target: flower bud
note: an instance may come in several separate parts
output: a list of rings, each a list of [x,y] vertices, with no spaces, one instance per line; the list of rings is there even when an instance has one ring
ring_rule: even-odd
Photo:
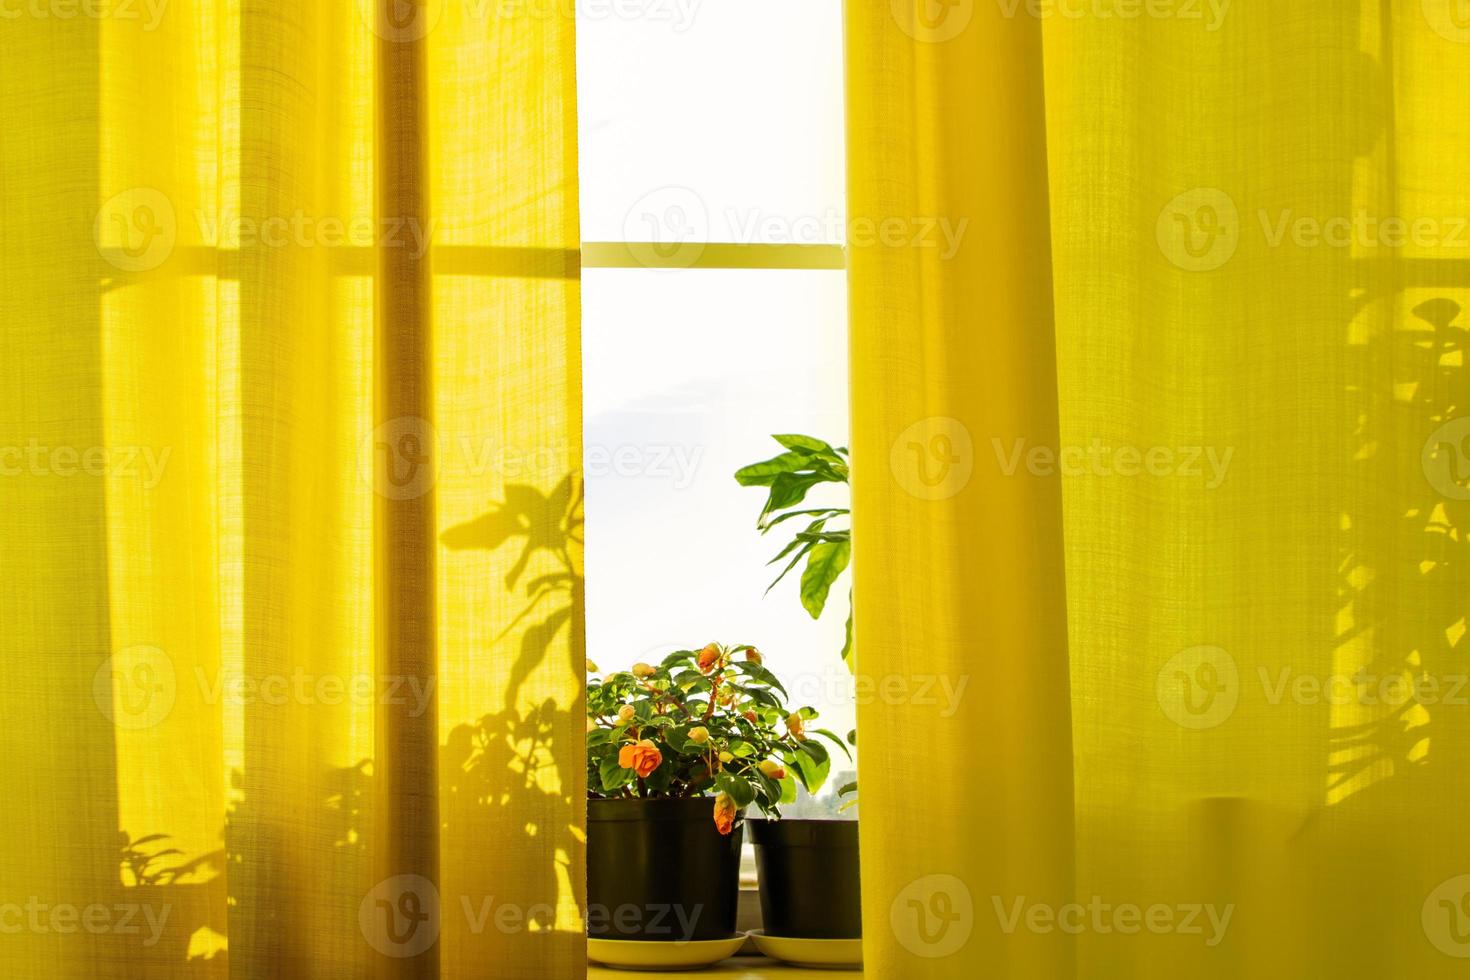
[[[734,760],[734,755],[728,751],[720,751],[719,758],[720,762],[724,764],[728,764]]]
[[[745,654],[745,659],[758,665],[763,664],[763,657],[759,651],[754,648],[749,648]]]
[[[709,643],[698,653],[698,666],[700,671],[706,674],[710,673],[718,667],[722,654],[717,644]]]
[[[714,820],[721,835],[728,835],[732,832],[735,820],[738,814],[738,809],[732,798],[721,791],[716,797],[714,808]]]
[[[758,768],[765,775],[775,780],[780,780],[785,778],[785,769],[772,760],[767,759],[760,762]]]
[[[655,668],[648,664],[643,662],[639,662],[632,667],[631,672],[634,676],[644,680],[655,673]]]
[[[623,723],[628,723],[635,717],[636,711],[632,705],[623,705],[618,712],[618,720]]]
[[[592,674],[600,673],[600,668],[590,659],[586,659],[586,672]]]
[[[799,741],[805,739],[804,724],[804,720],[802,716],[799,712],[792,712],[786,720],[787,729],[793,737]]]
[[[688,733],[689,740],[698,744],[703,744],[709,741],[710,735],[708,729],[702,726],[697,726],[690,729]]]

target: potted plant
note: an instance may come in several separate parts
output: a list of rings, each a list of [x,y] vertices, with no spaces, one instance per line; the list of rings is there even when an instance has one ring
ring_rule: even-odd
[[[781,802],[795,800],[797,780],[815,792],[829,768],[828,752],[812,734],[841,743],[831,732],[807,732],[814,709],[788,710],[785,690],[753,646],[709,644],[697,651],[676,651],[656,666],[644,663],[587,681],[588,877],[588,932],[593,939],[691,942],[734,939],[744,812],[751,805],[777,815]]]
[[[858,824],[855,819],[770,819],[749,822],[757,859],[764,932],[767,936],[827,940],[853,940],[861,936],[861,907],[859,881]],[[786,562],[766,592],[772,589],[805,558],[799,589],[802,605],[815,620],[825,611],[830,591],[848,569],[851,558],[850,508],[841,505],[803,506],[811,489],[825,484],[848,486],[849,476],[848,450],[810,436],[790,434],[772,436],[783,450],[779,455],[741,468],[734,476],[742,486],[765,486],[769,491],[756,525],[763,536],[778,527],[791,528],[789,521],[805,519],[805,524],[770,562]],[[854,651],[851,589],[842,659],[851,669]],[[838,797],[856,793],[856,781],[838,788]],[[811,881],[823,881],[821,890],[800,887]],[[856,803],[855,797],[838,809],[843,813]],[[856,731],[847,738],[856,745]]]

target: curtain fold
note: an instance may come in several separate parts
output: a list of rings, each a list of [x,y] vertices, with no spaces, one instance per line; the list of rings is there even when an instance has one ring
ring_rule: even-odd
[[[573,4],[508,9],[491,5],[177,0],[97,17],[6,17],[0,39],[6,98],[0,101],[0,346],[11,375],[0,396],[1,643],[16,681],[0,700],[0,868],[0,972],[8,976],[426,977],[582,975],[582,830],[580,387]]]
[[[1469,797],[1465,530],[1467,264],[1470,33],[1452,3],[1364,0],[1340,4],[848,4],[850,209],[855,219],[970,221],[952,261],[916,240],[854,250],[851,271],[857,644],[862,675],[952,673],[971,681],[957,714],[879,698],[861,708],[865,929],[868,967],[893,976],[1136,977],[1448,977],[1462,974],[1470,948],[1470,851],[1458,817]],[[1036,815],[1010,827],[996,813]]]
[[[869,690],[887,692],[859,702],[865,966],[871,976],[946,977],[974,974],[1055,977],[1071,974],[1072,951],[1064,942],[1024,932],[1006,936],[989,927],[992,893],[1055,897],[1070,893],[1072,825],[1067,625],[1060,484],[1023,470],[1009,475],[984,464],[991,436],[1056,444],[1058,425],[1039,23],[978,4],[968,28],[950,39],[925,5],[848,4],[848,221],[880,230],[865,246],[849,248],[852,428],[857,670]],[[955,239],[931,232],[943,220]]]

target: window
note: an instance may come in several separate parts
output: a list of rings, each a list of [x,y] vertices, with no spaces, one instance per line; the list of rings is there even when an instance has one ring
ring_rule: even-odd
[[[765,491],[737,486],[731,475],[741,465],[779,452],[771,433],[802,432],[845,443],[847,436],[846,323],[843,243],[841,3],[837,0],[702,2],[697,0],[645,0],[627,5],[583,4],[578,21],[588,581],[588,650],[598,663],[624,665],[711,640],[760,646],[796,702],[818,708],[824,726],[843,734],[854,726],[853,684],[841,659],[846,597],[835,593],[822,620],[813,622],[797,601],[795,576],[762,597],[779,566],[766,567],[783,541],[754,529]],[[846,764],[836,759],[822,802],[801,801],[787,813],[828,812]]]

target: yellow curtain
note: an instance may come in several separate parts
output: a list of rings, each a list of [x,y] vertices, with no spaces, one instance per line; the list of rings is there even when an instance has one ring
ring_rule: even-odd
[[[0,346],[8,374],[0,396],[0,645],[12,679],[0,699],[0,973],[8,977],[564,977],[582,975],[582,584],[573,0],[523,6],[355,0],[174,0],[168,3],[14,5],[0,22]]]
[[[866,959],[869,975],[917,977],[1446,977],[1463,975],[1470,952],[1470,844],[1462,825],[1470,788],[1466,439],[1470,219],[1470,22],[1451,0],[1011,3],[848,3],[850,214],[892,234],[853,243],[851,273],[858,671],[908,693],[861,705]],[[918,695],[927,676],[966,686],[959,704]],[[925,228],[965,225],[957,250]]]

